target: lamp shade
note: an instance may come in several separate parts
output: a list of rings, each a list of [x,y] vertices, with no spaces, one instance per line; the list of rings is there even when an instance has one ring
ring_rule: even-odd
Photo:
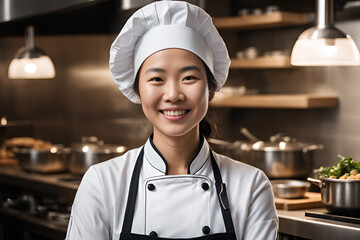
[[[333,23],[334,19],[334,15],[333,0],[316,0],[316,25],[306,30],[300,35],[293,48],[291,56],[291,64],[297,66],[356,66],[360,65],[360,56],[358,48],[352,38],[335,27]]]
[[[355,43],[352,38],[348,35],[344,35],[344,37],[330,38],[310,38],[306,36],[310,35],[305,31],[298,39],[295,44],[292,51],[291,58],[291,64],[297,66],[355,66],[360,65],[360,60],[359,51]],[[313,28],[306,31],[314,32]]]
[[[55,77],[55,68],[53,63],[49,56],[42,54],[35,54],[39,56],[33,57],[28,56],[26,57],[15,57],[11,62],[9,66],[8,75],[9,79],[50,79]],[[31,55],[23,52],[19,56],[26,55]],[[28,49],[24,51],[29,51]]]
[[[56,74],[54,65],[50,57],[40,50],[34,47],[34,30],[32,26],[27,27],[26,47],[20,49],[16,55],[10,63],[8,71],[8,77],[11,79],[50,79],[54,78]]]

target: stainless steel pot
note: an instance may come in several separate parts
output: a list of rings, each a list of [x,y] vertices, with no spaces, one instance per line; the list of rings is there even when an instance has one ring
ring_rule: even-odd
[[[72,145],[71,150],[71,155],[69,163],[68,168],[71,173],[79,175],[83,175],[90,166],[94,164],[102,162],[123,154],[127,150],[125,146],[104,144],[104,142],[99,140],[95,137],[83,137],[81,143],[77,143]]]
[[[263,170],[269,178],[289,178],[306,177],[312,172],[313,166],[314,151],[323,148],[323,146],[302,142],[279,141],[277,142],[269,141],[271,142],[260,142],[262,141],[252,144],[250,152],[250,164]]]
[[[55,146],[50,149],[43,149],[21,148],[15,148],[14,151],[18,160],[20,166],[23,170],[42,173],[52,173],[66,171],[68,158],[70,153],[70,149],[59,146]]]
[[[327,210],[331,212],[343,215],[354,216],[360,217],[360,180],[335,179],[323,178],[317,179],[311,178],[307,179],[320,188],[322,202]]]
[[[254,141],[254,137],[248,141],[238,141],[228,144],[217,142],[209,141],[210,145],[217,151],[217,149],[227,149],[227,155],[235,159],[256,167],[264,171],[265,174],[270,178],[297,178],[306,177],[310,175],[313,169],[313,165],[314,151],[316,150],[323,149],[323,145],[297,141],[297,140],[288,136],[284,136],[281,134],[277,134],[272,136],[269,141]]]

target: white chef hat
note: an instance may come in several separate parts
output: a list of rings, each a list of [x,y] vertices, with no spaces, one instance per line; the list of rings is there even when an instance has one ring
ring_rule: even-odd
[[[183,1],[158,1],[145,6],[137,11],[130,17],[113,43],[110,50],[110,58],[109,63],[111,71],[117,85],[123,94],[130,100],[135,103],[140,103],[140,99],[134,91],[133,86],[137,72],[142,64],[149,56],[158,51],[170,48],[177,48],[187,50],[195,54],[203,60],[214,76],[217,83],[217,91],[223,86],[227,78],[230,61],[226,46],[214,25],[210,16],[202,9],[196,6]]]

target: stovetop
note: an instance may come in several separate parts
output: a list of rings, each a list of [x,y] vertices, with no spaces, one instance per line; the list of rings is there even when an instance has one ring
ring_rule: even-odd
[[[319,209],[321,210],[316,209],[318,210],[313,210],[305,211],[305,216],[307,217],[311,217],[321,219],[326,219],[335,221],[342,222],[357,224],[360,226],[360,216],[348,216],[332,213],[325,209]]]
[[[4,209],[10,209],[17,210],[22,213],[30,217],[38,218],[50,223],[60,226],[67,226],[70,216],[71,206],[66,202],[59,199],[45,197],[41,197],[30,194],[10,194],[2,192],[1,201],[1,207]]]

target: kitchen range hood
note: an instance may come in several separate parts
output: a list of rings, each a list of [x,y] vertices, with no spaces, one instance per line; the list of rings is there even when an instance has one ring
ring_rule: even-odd
[[[104,2],[115,1],[120,2],[122,10],[126,10],[143,6],[153,1],[151,0],[0,0],[0,23],[10,22],[43,15],[50,14],[62,11],[70,10],[80,8],[85,8],[92,5],[97,4]]]
[[[52,13],[76,7],[85,7],[91,4],[101,2],[106,0],[60,0],[62,1],[52,0],[0,0],[0,23],[9,22],[23,19],[36,16]]]

